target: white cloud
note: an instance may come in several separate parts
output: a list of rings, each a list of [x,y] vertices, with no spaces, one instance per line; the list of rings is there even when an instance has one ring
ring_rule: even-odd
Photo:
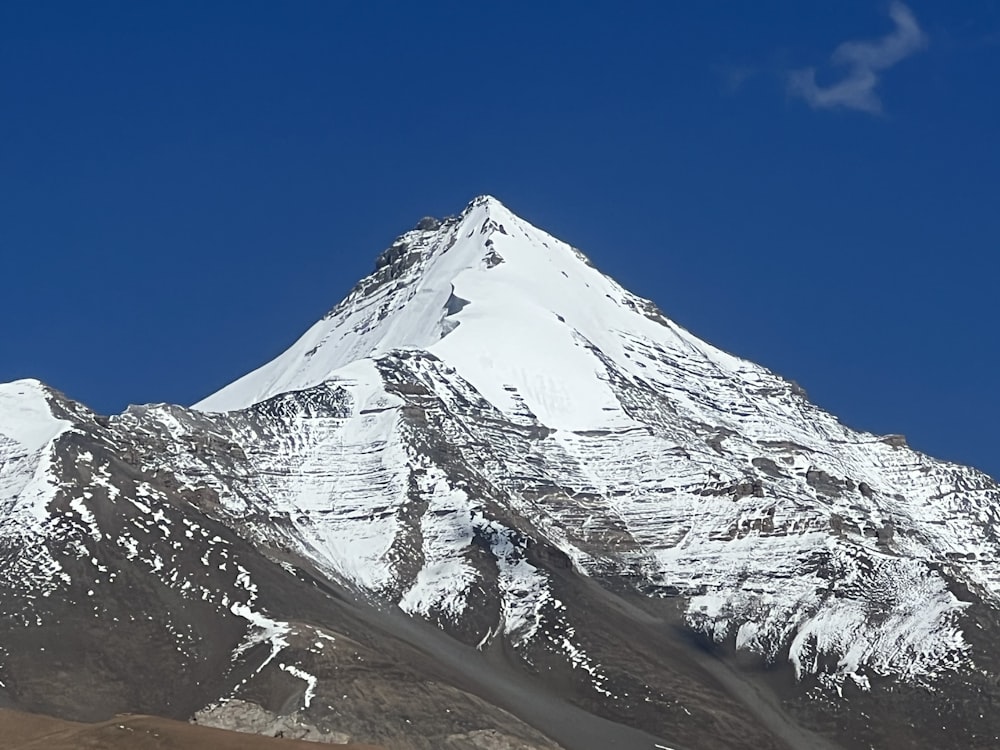
[[[882,113],[882,104],[876,90],[881,73],[926,46],[926,38],[909,8],[900,2],[893,2],[888,12],[897,27],[883,38],[867,41],[848,41],[837,47],[831,58],[832,64],[847,68],[847,73],[840,81],[826,86],[817,85],[814,67],[791,72],[789,76],[789,91],[794,95],[801,96],[814,108],[843,108],[878,114]]]

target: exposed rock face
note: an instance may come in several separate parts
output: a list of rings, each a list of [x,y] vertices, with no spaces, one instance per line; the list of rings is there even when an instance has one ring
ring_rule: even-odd
[[[81,720],[141,711],[270,734],[367,742],[393,748],[994,747],[998,741],[1000,565],[997,536],[1000,488],[980,472],[927,458],[895,438],[853,432],[810,403],[797,385],[702,342],[595,270],[578,252],[483,197],[455,218],[418,224],[380,256],[374,273],[280,357],[191,408],[148,404],[106,419],[31,380],[0,388],[0,703]]]

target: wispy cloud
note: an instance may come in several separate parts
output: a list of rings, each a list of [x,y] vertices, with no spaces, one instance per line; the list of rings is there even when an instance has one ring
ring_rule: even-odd
[[[800,69],[790,73],[788,82],[790,94],[803,97],[813,108],[836,109],[852,109],[874,114],[882,113],[882,104],[876,90],[882,72],[925,47],[927,40],[910,9],[901,2],[893,2],[888,12],[897,27],[887,35],[877,40],[843,42],[830,57],[833,64],[847,69],[846,75],[838,82],[825,86],[817,85],[815,68]]]

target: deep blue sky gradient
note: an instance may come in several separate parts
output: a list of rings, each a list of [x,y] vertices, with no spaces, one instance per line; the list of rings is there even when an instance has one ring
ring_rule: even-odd
[[[104,413],[151,400],[191,403],[279,353],[370,270],[376,254],[423,215],[456,214],[475,194],[492,193],[526,218],[586,251],[595,264],[701,337],[800,382],[815,400],[853,426],[878,432],[903,432],[917,448],[1000,475],[997,303],[1000,224],[1000,3],[910,3],[928,46],[885,72],[878,88],[885,114],[815,109],[787,91],[788,71],[813,65],[823,86],[838,79],[829,57],[841,41],[881,37],[893,29],[885,4],[876,2],[395,3],[359,2],[66,3],[11,1],[0,6],[0,381],[35,376]]]

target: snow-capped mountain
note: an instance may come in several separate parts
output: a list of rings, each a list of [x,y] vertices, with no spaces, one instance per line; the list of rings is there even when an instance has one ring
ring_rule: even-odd
[[[349,737],[393,747],[995,747],[1000,740],[997,700],[1000,575],[996,532],[1000,486],[973,469],[937,461],[907,448],[901,437],[857,433],[809,402],[800,387],[700,340],[596,270],[579,251],[519,218],[492,197],[480,197],[455,218],[422,221],[379,256],[375,271],[282,355],[191,407],[147,405],[104,418],[31,380],[0,386],[0,609],[0,702],[75,718],[131,709],[265,731],[280,724],[317,737]],[[171,684],[155,688],[134,674],[143,662],[170,676]]]

